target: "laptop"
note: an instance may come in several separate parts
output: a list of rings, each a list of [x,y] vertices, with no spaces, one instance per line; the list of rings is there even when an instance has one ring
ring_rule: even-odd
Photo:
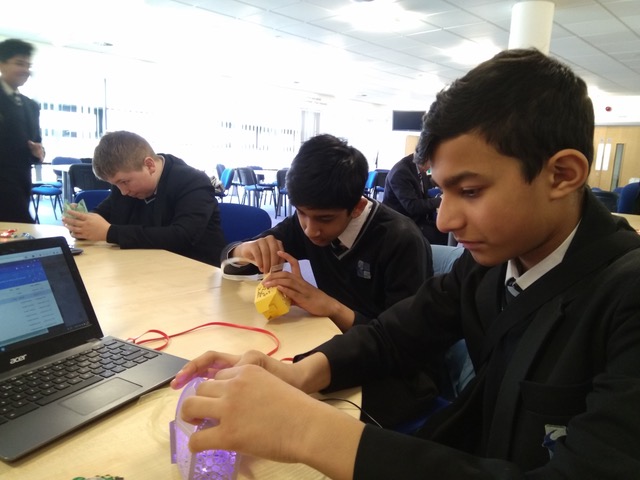
[[[0,458],[8,463],[35,451],[48,443],[169,382],[187,361],[181,358],[135,345],[103,334],[67,242],[63,237],[56,237],[0,243]]]

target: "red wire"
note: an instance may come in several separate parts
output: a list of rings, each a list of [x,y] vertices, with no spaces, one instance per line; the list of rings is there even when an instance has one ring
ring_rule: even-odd
[[[224,322],[209,322],[175,334],[169,335],[159,330],[153,329],[148,330],[137,337],[127,339],[132,343],[140,345],[146,343],[160,341],[165,341],[162,345],[154,349],[158,351],[162,350],[168,346],[170,342],[170,339],[193,331],[202,328],[209,326],[222,326],[247,330],[265,334],[271,337],[275,341],[276,347],[266,354],[270,356],[277,352],[280,347],[280,342],[276,335],[265,329]],[[161,336],[142,340],[138,339],[149,333],[156,333]]]

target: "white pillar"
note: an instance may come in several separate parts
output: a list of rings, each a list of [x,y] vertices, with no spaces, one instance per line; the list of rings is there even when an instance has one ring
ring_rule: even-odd
[[[549,52],[554,11],[555,4],[550,1],[530,1],[523,1],[515,4],[512,10],[512,12],[508,49],[521,48],[529,48],[534,47],[548,55]]]

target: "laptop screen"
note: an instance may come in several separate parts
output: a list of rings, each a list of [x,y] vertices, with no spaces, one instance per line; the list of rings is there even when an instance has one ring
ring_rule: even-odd
[[[15,365],[23,361],[18,359],[21,355],[28,354],[28,361],[43,357],[40,353],[49,355],[96,337],[97,321],[73,258],[64,239],[38,239],[0,244],[0,362],[5,357],[11,357],[9,365]],[[0,372],[5,369],[6,364],[0,363]],[[85,330],[89,331],[85,334],[76,335]]]

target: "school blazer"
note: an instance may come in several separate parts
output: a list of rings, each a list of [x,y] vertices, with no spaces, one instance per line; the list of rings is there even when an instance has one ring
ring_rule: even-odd
[[[491,268],[479,266],[466,251],[449,274],[428,279],[415,296],[397,304],[369,325],[357,327],[317,348],[329,358],[333,378],[329,390],[346,388],[385,371],[393,371],[436,361],[447,347],[464,336],[478,376],[451,406],[432,416],[416,438],[366,425],[356,458],[355,478],[396,478],[605,479],[633,478],[640,473],[640,277],[640,238],[623,219],[615,218],[587,191],[582,220],[563,262],[521,293],[507,309],[500,310],[506,264]],[[495,403],[495,414],[490,418],[483,400],[488,376],[494,371],[495,347],[512,326],[519,324],[523,332],[509,363],[505,366]],[[475,428],[485,417],[485,429]]]
[[[23,105],[22,107],[17,107],[13,99],[6,94],[4,89],[0,87],[0,167],[29,170],[32,164],[38,163],[38,159],[31,154],[28,145],[29,140],[40,144],[42,140],[39,124],[39,117],[40,109],[38,103],[21,94],[20,95]],[[22,109],[25,119],[24,124],[19,121],[18,108]]]

